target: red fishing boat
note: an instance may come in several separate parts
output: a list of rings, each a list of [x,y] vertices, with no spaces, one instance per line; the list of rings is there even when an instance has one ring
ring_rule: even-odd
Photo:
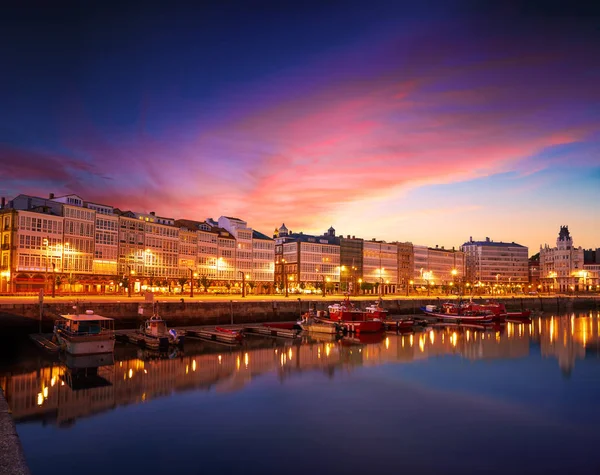
[[[371,318],[377,318],[382,320],[386,320],[388,316],[388,310],[384,309],[381,305],[381,303],[375,303],[365,308],[365,312],[368,313]]]
[[[503,303],[495,302],[487,302],[484,304],[478,304],[471,302],[464,308],[473,311],[486,311],[491,313],[497,317],[507,319],[529,318],[531,314],[531,310],[526,310],[519,312],[507,312],[506,307]]]
[[[383,330],[383,322],[381,319],[372,317],[370,313],[362,311],[354,306],[350,301],[348,297],[340,304],[335,304],[328,307],[329,311],[329,318],[322,318],[318,321],[342,324],[346,331],[353,333],[375,333]]]

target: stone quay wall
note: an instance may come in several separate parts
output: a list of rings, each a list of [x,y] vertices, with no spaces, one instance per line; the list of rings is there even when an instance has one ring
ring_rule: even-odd
[[[20,441],[7,403],[0,387],[0,473],[4,475],[29,475],[30,473],[25,459]]]

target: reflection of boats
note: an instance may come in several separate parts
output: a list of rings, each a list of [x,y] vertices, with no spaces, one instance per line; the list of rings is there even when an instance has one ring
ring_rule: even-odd
[[[142,339],[146,346],[153,349],[160,348],[165,348],[170,345],[181,346],[184,342],[184,335],[178,334],[176,330],[173,329],[169,330],[165,321],[157,316],[153,316],[144,322],[137,333]]]
[[[104,366],[114,364],[114,353],[106,353],[78,356],[67,353],[61,355],[60,359],[68,368],[75,369]]]
[[[144,361],[157,360],[174,359],[183,356],[183,351],[178,347],[171,347],[166,350],[162,351],[158,351],[145,348],[137,350],[137,357]]]
[[[60,358],[66,367],[64,372],[60,377],[71,389],[76,390],[89,389],[103,387],[113,385],[110,381],[99,374],[99,367],[109,367],[114,364],[114,357],[112,353],[108,353],[91,355],[76,356],[67,353]]]
[[[54,327],[54,336],[61,347],[68,353],[75,355],[85,355],[103,353],[112,353],[114,349],[115,338],[114,331],[114,320],[110,318],[95,315],[92,310],[88,310],[85,314],[77,315],[61,315],[59,320],[56,321]]]
[[[421,309],[426,315],[434,317],[441,320],[448,321],[474,322],[483,323],[491,323],[495,317],[489,313],[465,311],[456,312],[448,311],[448,307],[442,308],[432,305],[426,305],[425,307],[421,307]]]
[[[340,343],[343,345],[358,344],[374,344],[381,343],[385,337],[385,333],[379,332],[377,333],[363,333],[351,335],[347,335],[340,339]]]
[[[384,321],[387,330],[392,331],[397,331],[401,332],[403,331],[412,330],[416,323],[414,319],[399,319],[395,320],[392,319]]]

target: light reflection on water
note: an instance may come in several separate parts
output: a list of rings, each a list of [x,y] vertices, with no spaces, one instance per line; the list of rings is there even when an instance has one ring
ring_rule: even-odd
[[[16,369],[0,376],[0,382],[12,411],[33,473],[57,473],[44,464],[44,451],[38,441],[50,436],[59,443],[63,434],[80,432],[93,442],[96,431],[90,432],[85,417],[95,415],[93,424],[105,429],[121,427],[110,414],[119,408],[134,427],[140,422],[132,405],[151,405],[143,417],[155,418],[157,423],[166,423],[158,408],[172,412],[171,402],[177,401],[178,409],[187,408],[185,429],[170,421],[181,436],[192,435],[201,441],[211,437],[201,419],[193,426],[198,399],[183,398],[182,392],[192,395],[199,392],[217,406],[232,398],[250,413],[231,407],[211,428],[218,433],[221,422],[228,427],[237,424],[266,444],[278,447],[280,434],[263,432],[261,426],[279,425],[280,411],[286,413],[291,432],[308,443],[319,434],[312,426],[298,426],[298,412],[321,413],[324,407],[311,398],[316,398],[326,404],[335,397],[335,409],[323,412],[324,424],[332,411],[343,414],[341,424],[351,431],[365,414],[365,409],[380,421],[363,420],[362,424],[382,433],[376,437],[393,436],[400,428],[387,426],[398,414],[392,415],[389,408],[419,387],[452,392],[452,397],[427,396],[436,407],[447,405],[456,411],[454,398],[456,391],[469,394],[481,406],[479,415],[493,425],[487,430],[502,438],[507,428],[492,414],[505,403],[532,404],[531,381],[562,398],[551,404],[568,414],[575,399],[584,405],[591,394],[600,397],[598,384],[600,344],[600,320],[598,312],[534,318],[530,323],[508,323],[504,326],[484,329],[476,326],[431,326],[417,333],[365,335],[335,341],[326,336],[306,339],[301,343],[262,341],[232,350],[207,344],[187,346],[184,353],[174,353],[164,359],[130,348],[115,353],[116,362],[68,361],[35,368],[35,362],[25,362]],[[446,425],[457,423],[443,411],[434,422],[423,415],[424,425],[437,426],[438,435],[454,430]],[[408,381],[415,383],[401,396],[388,392],[388,383],[396,385]],[[253,421],[251,413],[263,409],[266,398],[275,412],[263,416],[267,420]],[[492,390],[490,380],[505,378],[508,389],[499,388]],[[497,398],[495,409],[491,411],[484,403],[491,396]],[[549,437],[549,431],[532,431],[539,440]],[[227,433],[234,447],[241,451],[237,437]],[[400,422],[413,428],[411,420],[405,414]],[[175,450],[176,446],[166,437],[161,443]],[[584,379],[573,382],[569,379],[579,371]],[[54,428],[51,434],[41,428],[49,423]],[[470,417],[469,409],[459,405],[466,418]],[[587,377],[595,375],[595,383],[585,383]],[[112,444],[103,439],[101,444],[116,450]],[[292,451],[289,456],[299,456],[303,450]],[[410,399],[410,407],[417,405],[416,399]],[[235,421],[229,420],[231,410],[235,415]],[[322,423],[309,418],[313,426]],[[464,361],[476,364],[465,368]],[[275,400],[283,392],[287,398]],[[589,359],[594,366],[582,364]],[[600,421],[595,413],[590,419]],[[555,379],[557,373],[567,377]],[[357,434],[359,442],[365,435]],[[548,372],[549,362],[554,369]],[[556,437],[566,435],[558,431]]]

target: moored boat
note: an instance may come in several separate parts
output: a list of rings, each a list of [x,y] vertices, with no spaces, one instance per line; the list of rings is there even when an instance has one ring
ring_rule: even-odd
[[[61,315],[54,325],[54,336],[60,347],[60,348],[73,355],[88,355],[106,353],[112,353],[114,350],[115,336],[114,331],[114,320],[109,318],[94,314],[93,310],[88,310],[85,314],[75,315]]]
[[[365,308],[365,312],[372,318],[377,318],[382,320],[386,320],[388,317],[388,310],[384,309],[381,305],[380,303],[375,303]]]
[[[347,332],[377,332],[382,331],[384,327],[381,319],[372,317],[374,316],[357,308],[350,302],[348,297],[340,304],[336,304],[328,306],[329,312],[329,321],[338,323],[343,326]],[[326,323],[326,319],[317,319]]]
[[[224,336],[226,335],[230,337],[234,340],[240,343],[243,339],[243,332],[240,330],[230,329],[228,328],[218,327],[219,326],[215,327],[215,332]],[[216,340],[219,340],[218,335],[217,336]]]
[[[445,321],[469,321],[481,323],[490,323],[494,321],[494,315],[486,312],[476,312],[464,310],[464,314],[462,310],[456,312],[448,311],[448,307],[441,309],[439,307],[432,305],[427,305],[420,309],[427,315]]]
[[[157,346],[160,348],[168,347],[169,345],[182,346],[184,342],[184,335],[177,332],[176,330],[167,328],[167,324],[163,319],[155,315],[142,324],[138,332],[142,336],[149,347],[153,347]]]

